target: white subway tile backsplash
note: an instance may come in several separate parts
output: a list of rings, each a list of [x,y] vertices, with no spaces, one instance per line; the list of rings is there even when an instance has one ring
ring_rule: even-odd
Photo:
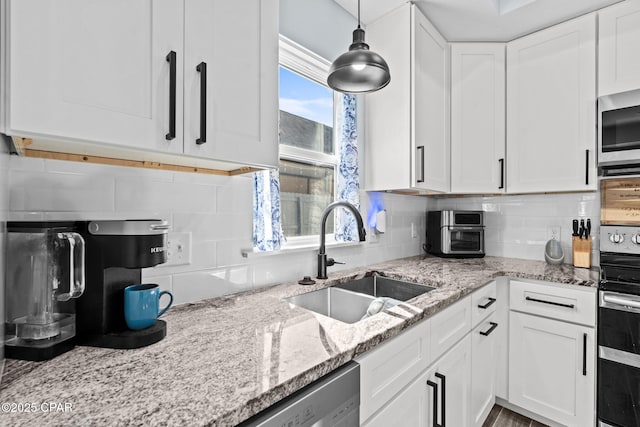
[[[252,288],[252,266],[242,266],[233,268],[205,271],[200,271],[174,275],[172,286],[174,297],[174,303],[179,304],[244,291]]]
[[[216,187],[207,185],[156,181],[152,180],[145,180],[138,177],[116,177],[115,209],[119,211],[142,210],[164,210],[176,212],[209,212],[215,210],[216,200]]]

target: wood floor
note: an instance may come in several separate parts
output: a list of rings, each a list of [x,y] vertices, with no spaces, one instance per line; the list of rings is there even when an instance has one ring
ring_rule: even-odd
[[[482,427],[545,427],[545,425],[505,408],[498,405],[494,405],[487,419],[484,423]]]

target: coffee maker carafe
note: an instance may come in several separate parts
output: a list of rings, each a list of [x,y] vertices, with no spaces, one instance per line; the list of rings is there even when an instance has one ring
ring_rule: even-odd
[[[84,240],[78,232],[76,222],[8,222],[7,227],[7,239],[5,315],[5,355],[10,358],[29,360],[47,360],[73,348],[75,333],[75,299],[83,294],[85,287],[84,258],[85,254]]]

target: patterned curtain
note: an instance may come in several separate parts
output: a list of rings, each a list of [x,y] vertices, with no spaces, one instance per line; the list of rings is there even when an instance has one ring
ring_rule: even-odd
[[[254,173],[253,225],[253,242],[254,248],[260,251],[271,251],[280,249],[283,236],[281,225],[280,206],[280,197],[279,174],[277,169],[275,170],[267,170]]]
[[[359,196],[359,180],[356,113],[356,96],[345,94],[341,96],[342,106],[338,119],[336,136],[338,140],[339,153],[339,161],[337,179],[337,200],[345,200],[353,204],[356,208],[360,209]],[[336,219],[335,239],[339,241],[358,241],[357,224],[351,212],[343,208],[339,208]]]

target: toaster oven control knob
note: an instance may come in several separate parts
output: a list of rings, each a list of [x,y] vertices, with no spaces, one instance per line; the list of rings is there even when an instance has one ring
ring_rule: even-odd
[[[639,245],[640,245],[640,233],[637,233],[633,235],[631,239],[634,244]]]
[[[616,232],[616,233],[611,234],[609,237],[609,239],[612,243],[617,244],[622,243],[624,240],[624,236]]]

